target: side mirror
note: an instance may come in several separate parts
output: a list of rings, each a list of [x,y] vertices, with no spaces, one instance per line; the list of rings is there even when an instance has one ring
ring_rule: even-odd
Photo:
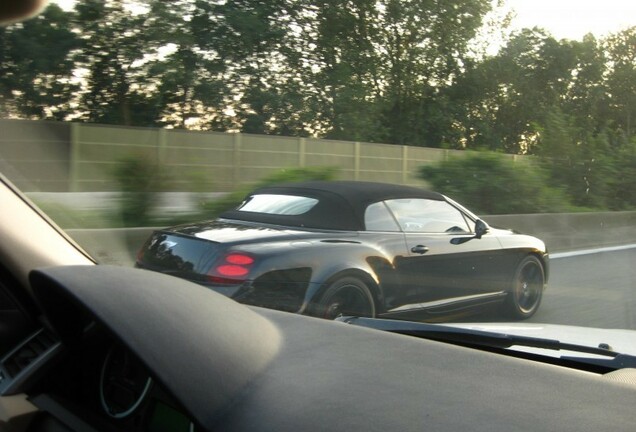
[[[490,228],[487,223],[480,219],[475,220],[475,235],[470,237],[460,236],[462,237],[455,237],[450,240],[450,244],[458,245],[463,244],[474,239],[481,239],[483,235],[489,232]]]
[[[475,220],[475,238],[479,239],[490,230],[489,225],[488,227],[487,223],[480,219]]]

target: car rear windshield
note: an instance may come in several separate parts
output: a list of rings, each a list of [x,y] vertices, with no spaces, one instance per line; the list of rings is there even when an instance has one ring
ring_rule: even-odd
[[[249,212],[255,212],[278,215],[300,215],[309,211],[318,203],[318,199],[302,196],[274,194],[259,194],[251,196],[242,203],[237,210]]]

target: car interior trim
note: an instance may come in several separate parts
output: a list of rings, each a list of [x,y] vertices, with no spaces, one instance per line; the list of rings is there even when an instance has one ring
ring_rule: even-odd
[[[63,345],[51,335],[47,333],[45,329],[40,329],[26,339],[14,349],[5,355],[0,362],[0,396],[15,395],[24,392],[28,383],[37,378],[44,368],[50,365],[51,361],[63,352]],[[16,365],[17,370],[11,371],[8,365],[9,361]],[[49,346],[44,346],[41,341],[44,338],[48,340],[47,345]]]

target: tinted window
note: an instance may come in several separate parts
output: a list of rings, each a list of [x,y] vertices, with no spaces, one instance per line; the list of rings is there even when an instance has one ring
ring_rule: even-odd
[[[455,208],[446,202],[433,200],[421,199],[398,199],[386,201],[386,203],[397,219],[403,231],[408,232],[453,233],[454,232],[471,232],[463,215]]]
[[[400,231],[400,228],[383,201],[378,203],[375,203],[368,206],[365,212],[365,228],[369,231]]]
[[[241,211],[256,212],[280,215],[300,215],[306,213],[318,203],[317,199],[307,197],[288,195],[266,194],[261,194],[257,195],[252,195],[237,209]]]
[[[173,235],[165,233],[155,233],[147,242],[140,253],[138,259],[138,264],[142,267],[153,269],[158,268],[165,272],[190,278],[196,278],[196,275],[205,275],[216,258],[218,248],[216,243],[198,240],[192,238]]]

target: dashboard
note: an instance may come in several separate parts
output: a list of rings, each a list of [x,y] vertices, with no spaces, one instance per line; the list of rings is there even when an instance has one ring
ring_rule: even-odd
[[[176,401],[163,388],[134,353],[112,338],[102,326],[92,322],[85,328],[80,340],[71,345],[62,345],[58,337],[49,330],[41,328],[0,359],[0,392],[2,396],[28,392],[32,403],[42,411],[29,430],[34,432],[84,430],[108,431],[115,430],[154,432],[172,431],[177,432],[193,432],[198,430]]]
[[[240,432],[257,430],[284,431],[362,430],[441,431],[465,430],[494,432],[528,428],[539,431],[632,431],[636,418],[633,406],[636,386],[610,381],[595,373],[498,354],[277,311],[246,307],[196,284],[155,272],[104,266],[62,266],[33,271],[30,277],[35,296],[43,312],[40,328],[0,359],[0,396],[23,394],[38,408],[26,432],[110,431],[157,432],[223,431]]]

